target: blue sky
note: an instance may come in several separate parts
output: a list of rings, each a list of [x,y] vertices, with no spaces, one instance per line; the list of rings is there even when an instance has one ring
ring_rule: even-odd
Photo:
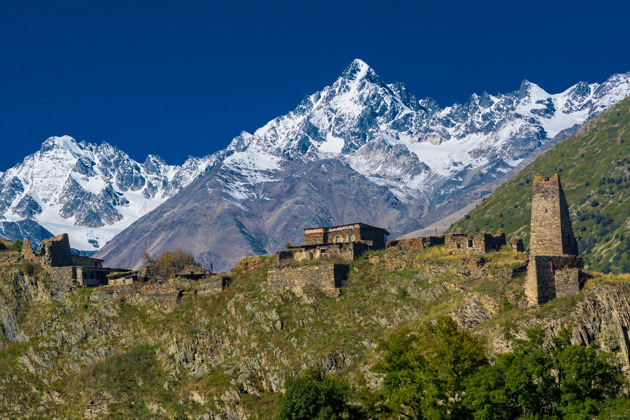
[[[224,147],[243,130],[252,132],[271,119],[292,110],[304,96],[331,84],[355,57],[365,60],[386,82],[403,81],[418,98],[433,97],[443,106],[465,101],[473,93],[516,91],[524,78],[536,83],[553,94],[579,81],[602,82],[612,74],[630,71],[628,2],[621,0],[474,1],[272,1],[78,1],[3,1],[0,10],[0,171],[6,170],[37,149],[48,136],[68,134],[79,140],[113,143],[141,162],[149,153],[158,154],[171,163],[182,163],[188,155],[202,156]]]

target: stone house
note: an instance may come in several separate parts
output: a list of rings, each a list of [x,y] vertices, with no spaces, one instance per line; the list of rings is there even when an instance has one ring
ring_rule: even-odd
[[[478,233],[476,234],[451,234],[445,236],[445,251],[458,254],[460,253],[483,254],[494,251],[498,251],[501,247],[506,246],[506,239],[504,233],[493,234],[485,233]]]
[[[336,243],[364,243],[371,249],[377,250],[384,249],[386,245],[386,237],[390,234],[387,230],[362,223],[349,224],[330,227],[324,227],[308,228],[304,229],[305,245],[318,245]]]
[[[361,223],[354,223],[340,226],[308,228],[304,229],[305,245],[297,246],[290,246],[285,250],[276,253],[277,266],[268,270],[268,289],[277,291],[287,289],[295,291],[300,291],[306,288],[317,289],[329,296],[334,297],[339,295],[339,289],[347,277],[349,271],[347,265],[337,263],[352,261],[370,250],[379,250],[385,248],[388,232],[384,229]],[[287,266],[287,263],[306,261],[311,260],[328,260],[333,262],[295,267]]]
[[[343,261],[352,261],[370,250],[379,250],[385,248],[386,238],[389,233],[384,229],[361,223],[350,224],[330,227],[304,228],[305,245],[295,246],[289,246],[286,250],[276,253],[277,263],[281,264],[293,261],[303,261],[323,259],[333,259]]]

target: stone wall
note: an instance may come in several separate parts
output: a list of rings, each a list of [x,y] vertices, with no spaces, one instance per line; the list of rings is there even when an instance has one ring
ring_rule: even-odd
[[[76,273],[75,269],[71,266],[67,266],[65,267],[46,267],[46,271],[47,270],[52,280],[59,285],[68,290],[76,286],[75,280],[76,278]]]
[[[501,233],[493,235],[486,233],[480,233],[476,234],[453,234],[445,236],[445,251],[458,254],[460,253],[483,254],[493,251],[497,251],[506,244],[505,234]]]
[[[529,306],[542,304],[559,297],[571,296],[577,294],[584,285],[583,262],[579,256],[531,256],[529,262],[527,269],[527,275],[525,283],[525,293]]]
[[[367,252],[370,248],[367,244],[361,243],[331,243],[333,244],[315,245],[310,245],[291,247],[287,248],[287,250],[276,253],[276,260],[277,264],[284,264],[293,261],[306,261],[322,259],[333,259],[343,261],[350,262]]]
[[[324,244],[328,243],[327,228],[323,227],[317,228],[309,228],[304,230],[305,242],[306,245],[311,245]]]
[[[39,261],[37,257],[33,251],[32,245],[28,239],[24,239],[23,244],[21,250],[22,257],[26,260],[39,263]]]
[[[534,177],[532,192],[532,206],[530,252],[533,255],[578,255],[577,243],[574,237],[571,224],[568,205],[565,198],[558,174],[547,178],[538,175]]]
[[[201,280],[198,284],[197,294],[203,296],[215,295],[227,289],[229,286],[232,280],[229,276],[217,276],[212,278]]]
[[[264,265],[266,261],[257,256],[252,256],[250,257],[244,257],[240,260],[238,265],[231,270],[235,272],[239,272],[248,273]]]
[[[42,241],[39,246],[36,254],[42,264],[51,267],[59,267],[72,266],[73,264],[71,249],[68,235],[65,233]]]
[[[274,292],[279,292],[288,289],[297,294],[302,294],[304,289],[316,289],[321,291],[326,295],[330,297],[337,297],[340,293],[340,288],[347,279],[349,271],[349,266],[342,264],[321,264],[308,266],[292,267],[288,266],[282,267],[275,267],[268,270],[268,277],[267,286],[269,291]]]
[[[423,250],[428,248],[432,246],[440,245],[444,245],[445,241],[445,236],[429,236],[427,237],[421,237],[406,239],[398,239],[387,242],[387,249],[413,250]]]

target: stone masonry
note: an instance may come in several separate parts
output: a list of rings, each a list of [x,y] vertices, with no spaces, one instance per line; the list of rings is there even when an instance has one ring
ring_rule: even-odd
[[[578,247],[573,233],[569,213],[569,209],[561,185],[558,174],[548,178],[537,176],[533,177],[530,254],[525,285],[525,292],[529,306],[539,305],[559,297],[575,295],[580,291],[584,284],[585,277],[582,271],[583,261],[578,255]]]
[[[464,253],[477,254],[484,254],[493,251],[497,251],[502,247],[506,245],[506,241],[505,234],[501,233],[493,235],[486,233],[479,233],[477,234],[453,234],[445,236],[445,251],[458,254]]]
[[[440,245],[444,245],[445,240],[445,236],[430,236],[426,237],[421,237],[405,239],[397,239],[387,242],[387,249],[413,250],[423,250],[433,246]]]
[[[284,251],[280,251],[276,253],[277,263],[282,264],[292,261],[304,261],[324,259],[329,259],[347,262],[350,262],[367,252],[370,249],[368,245],[363,243],[349,242],[351,243],[337,243],[317,245],[308,245],[289,247]]]
[[[273,267],[268,270],[268,277],[267,286],[269,291],[274,292],[280,292],[288,289],[299,295],[303,293],[304,289],[316,289],[321,291],[326,295],[330,297],[338,297],[340,294],[340,288],[347,279],[349,271],[349,267],[344,264],[318,264],[319,265]]]
[[[533,181],[532,198],[530,253],[534,255],[547,255],[551,256],[564,255],[578,255],[577,243],[573,234],[568,207],[561,185],[559,177],[557,174],[549,178],[545,178],[539,175],[535,176]]]
[[[39,246],[36,254],[39,258],[42,264],[49,267],[61,267],[72,266],[73,264],[71,249],[68,235],[65,233],[42,241]]]
[[[305,245],[316,245],[336,243],[358,242],[367,244],[372,249],[384,249],[386,242],[386,236],[390,234],[384,229],[361,223],[350,224],[330,227],[304,228]]]

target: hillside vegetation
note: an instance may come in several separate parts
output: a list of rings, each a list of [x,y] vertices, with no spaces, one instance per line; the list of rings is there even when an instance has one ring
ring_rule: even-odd
[[[0,418],[185,418],[214,419],[273,418],[280,413],[287,380],[313,368],[328,374],[340,375],[355,392],[354,397],[367,408],[382,385],[384,375],[373,368],[384,356],[379,344],[395,333],[447,316],[478,338],[490,358],[511,348],[514,337],[525,338],[525,330],[537,325],[542,328],[547,343],[565,327],[572,329],[571,343],[595,345],[613,354],[617,364],[627,366],[629,357],[623,326],[630,326],[630,276],[596,275],[578,296],[558,299],[540,307],[524,309],[522,266],[527,256],[507,250],[480,257],[445,254],[442,246],[423,251],[386,251],[370,253],[350,264],[350,275],[339,298],[328,298],[318,291],[272,293],[267,291],[267,268],[273,264],[273,257],[257,257],[233,270],[230,287],[216,294],[206,294],[200,282],[174,281],[167,286],[182,292],[176,305],[166,306],[154,289],[109,286],[93,289],[60,290],[43,267],[21,261],[18,253],[8,248],[0,252]]]
[[[509,238],[520,237],[529,242],[529,227],[531,212],[531,188],[533,176],[537,174],[548,176],[558,173],[569,205],[575,235],[578,241],[580,252],[589,268],[603,272],[630,273],[630,98],[627,98],[592,120],[586,123],[573,135],[560,143],[533,162],[512,179],[501,186],[466,216],[449,228],[448,232],[505,232]]]

